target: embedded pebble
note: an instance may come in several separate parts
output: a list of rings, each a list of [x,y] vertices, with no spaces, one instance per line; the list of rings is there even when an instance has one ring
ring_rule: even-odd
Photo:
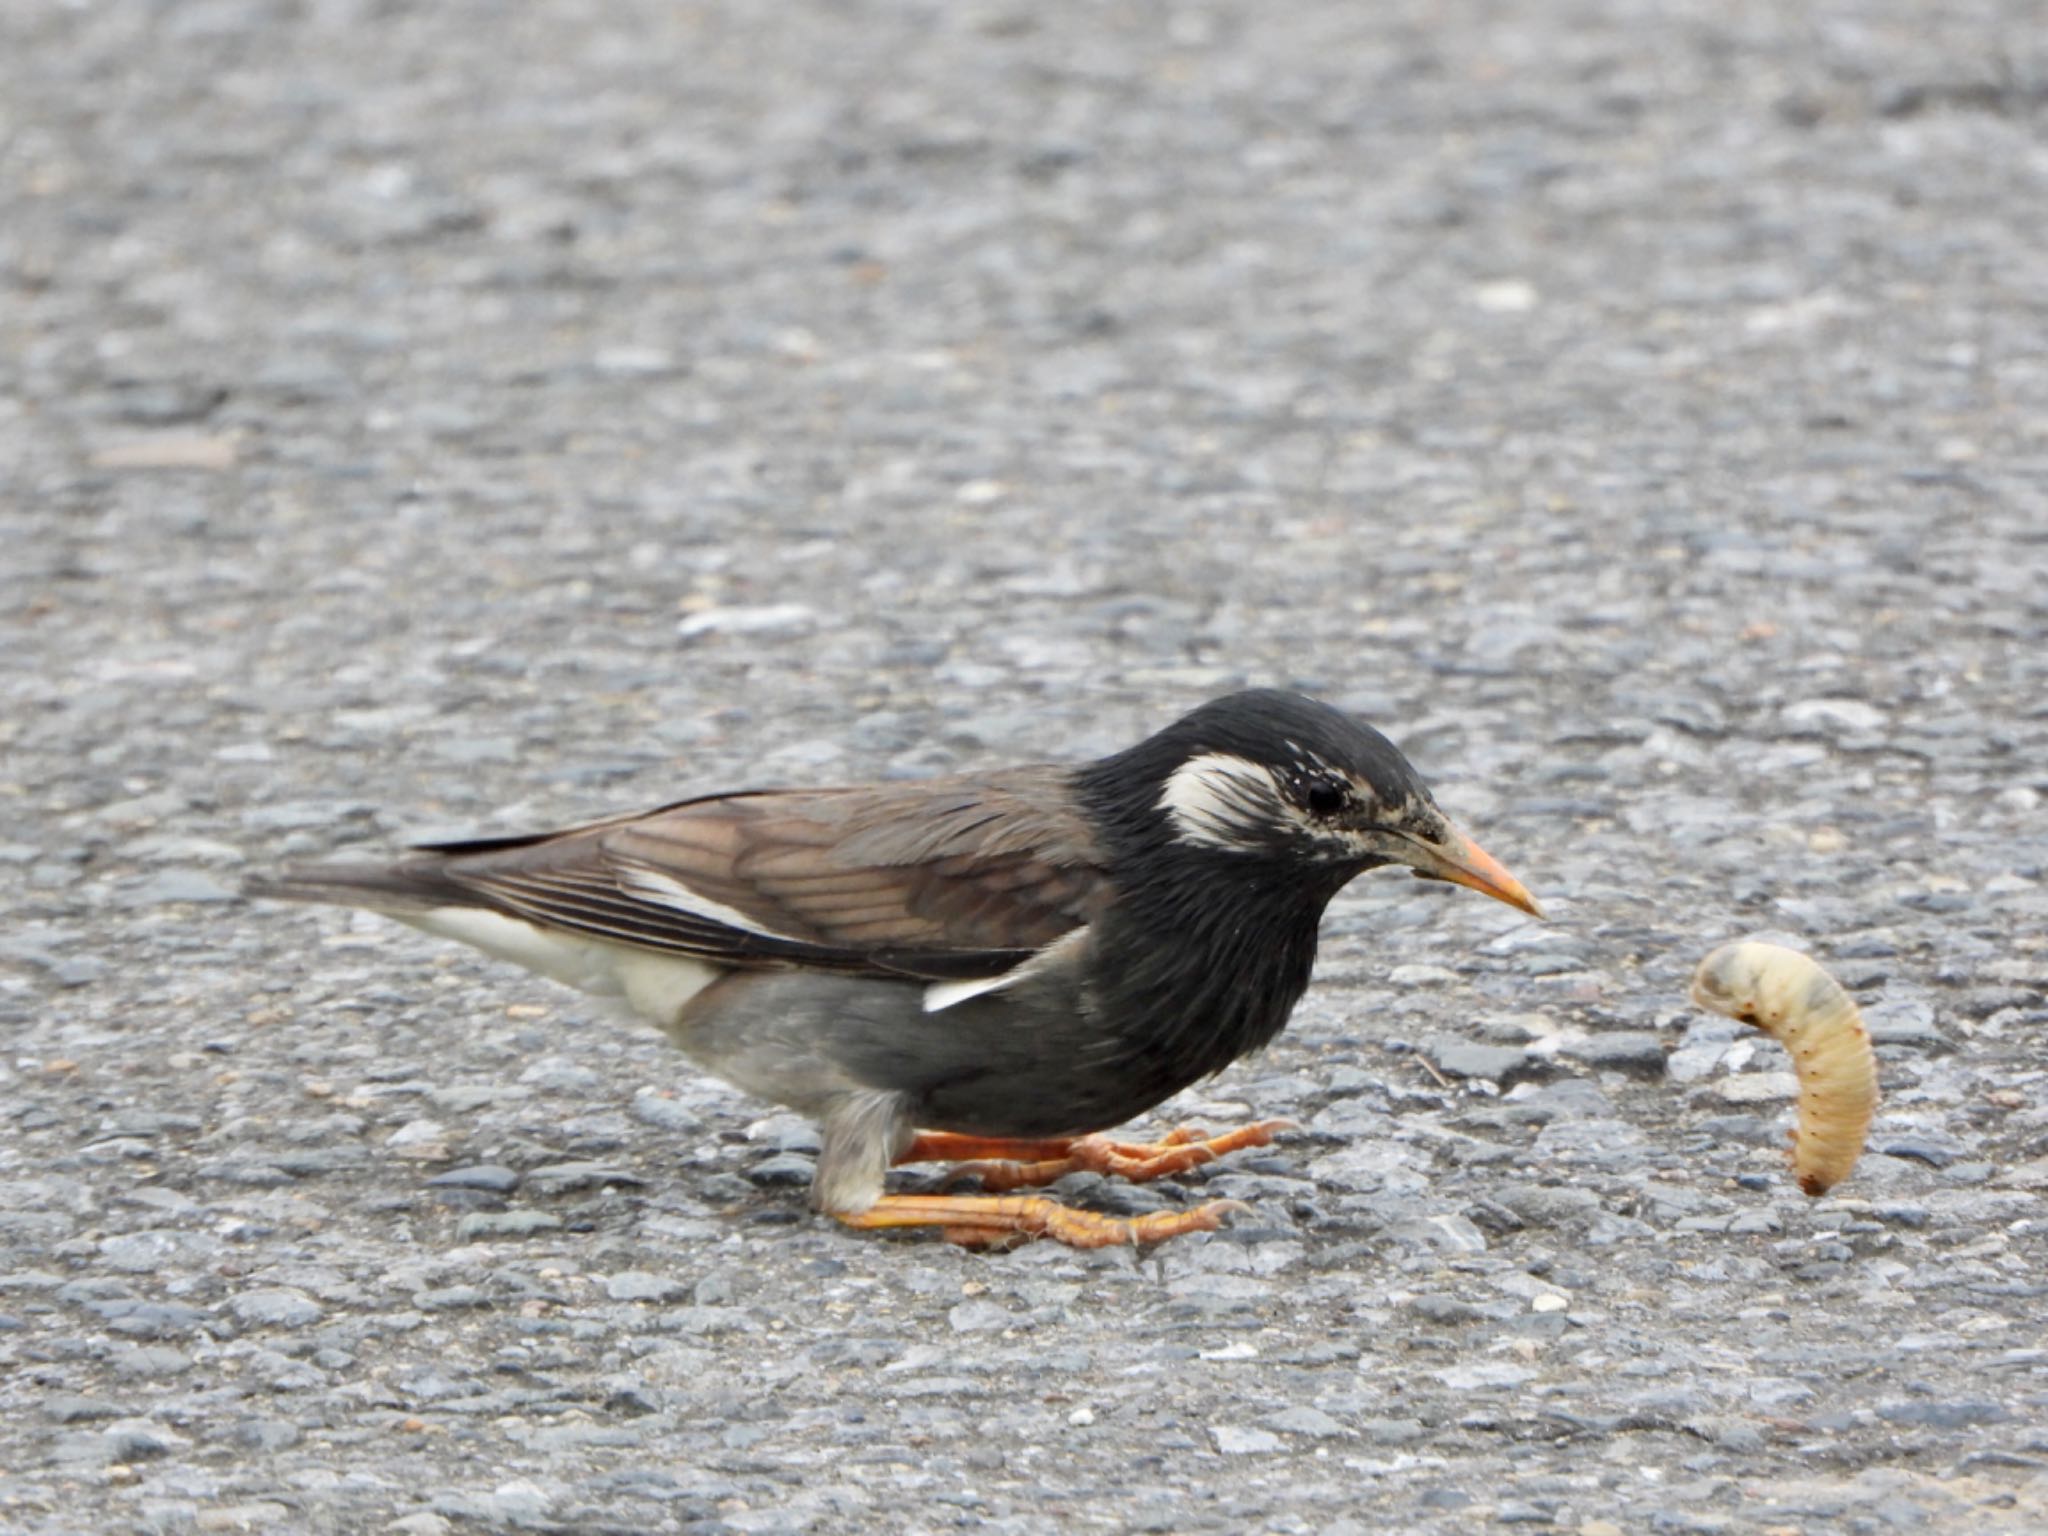
[[[510,1193],[520,1184],[520,1175],[512,1169],[494,1165],[473,1165],[446,1171],[429,1179],[428,1184],[434,1187],[481,1190],[494,1193]]]
[[[1667,1052],[1662,1038],[1654,1033],[1639,1031],[1614,1031],[1589,1036],[1582,1040],[1565,1044],[1564,1053],[1594,1069],[1662,1075],[1667,1068]]]
[[[1345,1436],[1346,1430],[1342,1423],[1328,1414],[1312,1406],[1300,1405],[1272,1414],[1262,1421],[1264,1427],[1282,1434],[1298,1435],[1311,1439],[1333,1439]]]
[[[463,1240],[525,1237],[562,1230],[565,1225],[563,1218],[547,1211],[519,1210],[472,1212],[464,1215],[456,1223],[456,1235]]]
[[[817,1165],[813,1158],[791,1153],[776,1155],[751,1165],[746,1169],[745,1176],[750,1182],[765,1188],[802,1188],[810,1186]]]
[[[605,1282],[606,1294],[614,1301],[634,1301],[661,1302],[670,1300],[687,1293],[688,1287],[669,1277],[641,1271],[626,1271],[609,1276]]]
[[[975,1333],[1007,1328],[1018,1320],[1008,1309],[986,1300],[970,1300],[956,1305],[947,1314],[949,1326],[956,1333]]]
[[[1211,1436],[1217,1451],[1227,1456],[1264,1454],[1278,1451],[1284,1448],[1285,1443],[1279,1435],[1265,1429],[1235,1425],[1217,1425],[1211,1427]]]
[[[1485,1045],[1436,1037],[1424,1046],[1425,1053],[1438,1069],[1453,1077],[1503,1080],[1525,1069],[1529,1064],[1528,1054],[1521,1049]]]
[[[1771,1071],[1767,1072],[1738,1073],[1716,1081],[1713,1085],[1715,1095],[1726,1102],[1736,1104],[1765,1103],[1796,1099],[1799,1092],[1797,1076],[1790,1072]]]
[[[325,1314],[319,1304],[302,1292],[291,1288],[278,1287],[246,1291],[229,1298],[228,1308],[244,1325],[289,1328],[303,1327],[319,1320]]]
[[[530,1193],[539,1196],[557,1195],[586,1189],[616,1187],[638,1187],[646,1180],[629,1169],[607,1164],[577,1161],[545,1165],[528,1170],[523,1180]]]

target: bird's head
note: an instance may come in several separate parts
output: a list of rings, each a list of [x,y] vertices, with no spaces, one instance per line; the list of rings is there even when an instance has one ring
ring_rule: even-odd
[[[1342,712],[1292,692],[1256,689],[1213,700],[1137,746],[1096,766],[1090,777],[1097,784],[1116,787],[1126,824],[1143,823],[1156,841],[1218,856],[1259,861],[1327,875],[1331,891],[1358,873],[1383,865],[1406,864],[1420,877],[1460,883],[1540,917],[1540,909],[1523,886],[1446,817],[1403,754],[1383,734]]]

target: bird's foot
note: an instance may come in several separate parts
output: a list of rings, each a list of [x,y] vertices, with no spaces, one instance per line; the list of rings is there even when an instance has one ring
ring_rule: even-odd
[[[1068,1207],[1046,1196],[885,1194],[864,1212],[836,1215],[847,1226],[864,1229],[939,1226],[948,1240],[966,1246],[992,1246],[1044,1236],[1080,1249],[1151,1243],[1192,1232],[1218,1230],[1225,1215],[1250,1209],[1241,1202],[1221,1199],[1183,1210],[1155,1212],[1128,1219]]]
[[[942,1132],[920,1132],[901,1162],[955,1161],[946,1178],[976,1177],[984,1190],[994,1192],[1045,1186],[1077,1170],[1118,1176],[1137,1183],[1177,1174],[1236,1150],[1270,1144],[1278,1132],[1294,1128],[1289,1120],[1270,1120],[1212,1137],[1193,1127],[1179,1127],[1154,1143],[1119,1142],[1102,1135],[1027,1141],[976,1138]]]

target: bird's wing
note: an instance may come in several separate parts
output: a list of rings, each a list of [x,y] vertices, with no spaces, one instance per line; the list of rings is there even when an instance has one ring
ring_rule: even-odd
[[[1064,770],[1037,767],[998,774],[841,790],[760,792],[712,797],[541,837],[434,846],[431,874],[438,885],[457,887],[485,906],[549,927],[735,966],[795,965],[938,980],[969,980],[1001,974],[1088,921],[1108,898],[1107,878],[1087,825],[1068,803]]]

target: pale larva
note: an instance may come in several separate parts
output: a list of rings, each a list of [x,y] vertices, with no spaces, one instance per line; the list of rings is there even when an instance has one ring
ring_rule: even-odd
[[[1802,1190],[1818,1197],[1847,1176],[1861,1151],[1878,1102],[1877,1064],[1860,1012],[1845,990],[1816,962],[1799,952],[1763,942],[1744,941],[1718,947],[1698,965],[1690,993],[1699,1005],[1757,1027],[1780,1041],[1792,1057],[1800,1088],[1798,1127],[1792,1134],[1794,1171]]]

